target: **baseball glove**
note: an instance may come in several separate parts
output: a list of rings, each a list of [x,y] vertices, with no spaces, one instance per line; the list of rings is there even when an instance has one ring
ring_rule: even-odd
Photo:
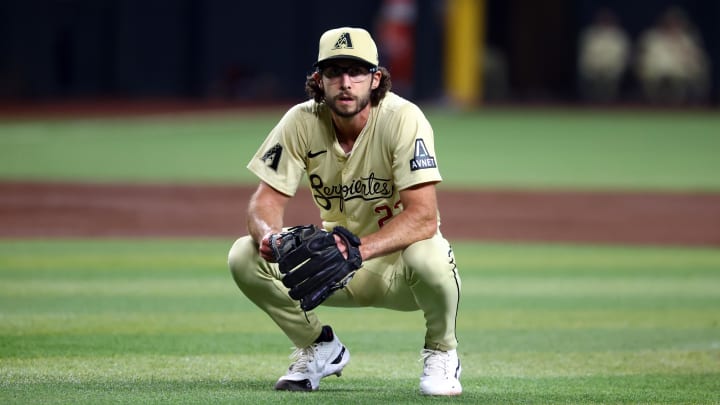
[[[337,290],[343,288],[351,280],[355,273],[362,265],[362,260],[358,247],[361,243],[359,238],[347,229],[340,226],[334,228],[332,232],[326,231],[314,225],[301,225],[290,228],[286,232],[270,235],[270,245],[280,270],[284,275],[282,279],[283,284],[290,289],[289,294],[291,298],[300,301],[301,308],[306,311],[312,310],[319,305]],[[335,241],[334,235],[339,235],[347,248],[347,260],[338,248]]]

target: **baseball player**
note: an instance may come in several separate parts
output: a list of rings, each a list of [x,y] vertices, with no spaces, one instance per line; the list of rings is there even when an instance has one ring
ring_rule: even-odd
[[[424,362],[419,388],[425,395],[458,395],[463,391],[459,380],[461,368],[457,353],[456,324],[461,284],[452,248],[440,232],[435,185],[442,180],[438,168],[432,128],[418,107],[390,91],[390,74],[379,62],[376,44],[366,29],[343,27],[326,31],[320,38],[316,70],[307,78],[306,87],[310,99],[291,108],[270,133],[247,167],[261,180],[248,205],[248,235],[237,240],[229,252],[229,268],[240,290],[272,319],[296,346],[291,366],[275,385],[276,390],[317,391],[321,378],[334,374],[339,376],[350,359],[350,353],[329,325],[323,325],[314,310],[305,312],[289,295],[269,242],[272,237],[283,231],[283,214],[290,199],[294,196],[302,177],[307,176],[312,197],[319,210],[323,228],[329,231],[340,225],[359,237],[362,266],[346,286],[329,297],[322,305],[345,307],[379,307],[402,311],[421,310],[424,314],[426,331],[421,355]],[[347,249],[338,239],[338,250]]]

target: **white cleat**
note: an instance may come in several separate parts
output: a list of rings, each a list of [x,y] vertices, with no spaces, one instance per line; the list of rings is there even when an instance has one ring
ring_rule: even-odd
[[[422,394],[427,395],[447,396],[460,395],[462,392],[462,387],[459,380],[461,372],[461,365],[456,350],[445,351],[422,349],[421,358],[424,363],[424,368],[419,387]]]
[[[333,334],[333,339],[329,342],[317,342],[305,348],[297,348],[290,357],[293,361],[286,374],[279,379],[275,385],[275,390],[296,391],[316,391],[319,387],[320,380],[325,377],[333,374],[340,377],[343,369],[350,360],[350,355],[348,350],[340,341],[337,336]]]

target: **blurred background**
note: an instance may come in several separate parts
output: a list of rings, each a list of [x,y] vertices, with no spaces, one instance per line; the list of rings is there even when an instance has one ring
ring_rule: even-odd
[[[381,53],[381,64],[391,69],[395,91],[418,102],[471,106],[486,104],[534,103],[702,106],[716,107],[720,101],[720,23],[720,2],[713,0],[543,0],[370,0],[348,3],[330,3],[320,0],[247,2],[234,0],[3,0],[0,4],[0,101],[4,105],[65,100],[158,99],[264,104],[295,102],[304,97],[303,82],[316,57],[318,37],[327,29],[344,25],[365,27],[374,34]]]

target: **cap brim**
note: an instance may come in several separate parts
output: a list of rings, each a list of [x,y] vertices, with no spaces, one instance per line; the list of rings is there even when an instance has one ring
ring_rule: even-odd
[[[365,59],[350,55],[335,55],[337,56],[332,56],[316,62],[313,65],[313,67],[317,67],[321,64],[328,61],[333,60],[345,59],[348,60],[354,60],[362,62],[372,67],[377,67],[377,65],[366,60]]]

